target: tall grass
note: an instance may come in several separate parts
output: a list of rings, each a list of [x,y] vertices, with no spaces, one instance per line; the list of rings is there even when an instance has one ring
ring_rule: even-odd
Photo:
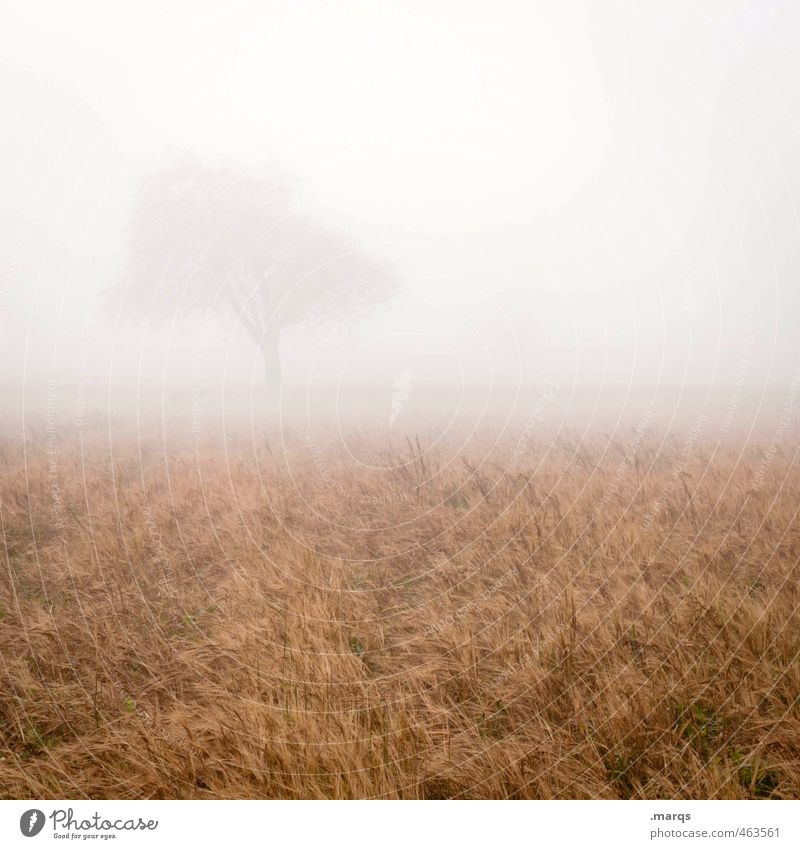
[[[470,441],[463,445],[352,435],[349,454],[329,442],[280,435],[196,442],[124,439],[3,440],[0,508],[3,560],[0,570],[0,793],[7,798],[157,797],[410,798],[797,798],[800,794],[800,522],[796,435],[771,452],[763,445],[632,434],[616,437]]]

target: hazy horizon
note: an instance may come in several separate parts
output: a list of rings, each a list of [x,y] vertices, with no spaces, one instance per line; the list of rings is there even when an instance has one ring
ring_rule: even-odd
[[[387,264],[398,279],[397,292],[371,309],[282,329],[280,347],[286,396],[385,393],[407,372],[420,398],[422,388],[497,389],[533,397],[549,380],[585,396],[607,395],[611,414],[621,391],[638,395],[670,386],[707,394],[718,411],[766,389],[778,408],[798,375],[800,224],[794,197],[800,176],[797,116],[800,71],[791,50],[800,43],[800,17],[789,3],[567,4],[508,3],[492,16],[481,3],[291,4],[233,4],[223,13],[206,4],[145,4],[121,26],[103,3],[6,7],[0,50],[7,131],[0,141],[0,278],[0,384],[41,395],[42,386],[109,385],[130,395],[138,384],[163,384],[168,394],[200,384],[213,395],[223,386],[256,392],[262,369],[257,350],[234,316],[134,314],[118,299],[131,274],[132,217],[143,187],[179,160],[285,182],[295,210],[346,233],[365,254]]]

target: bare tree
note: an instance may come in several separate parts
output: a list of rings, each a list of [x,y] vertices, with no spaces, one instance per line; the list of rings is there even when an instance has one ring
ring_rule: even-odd
[[[281,329],[323,316],[336,317],[354,309],[382,302],[394,292],[395,280],[385,267],[361,253],[349,238],[295,213],[284,183],[255,178],[223,169],[207,168],[183,161],[144,181],[133,211],[130,230],[130,273],[124,285],[124,303],[148,314],[187,314],[211,307],[234,315],[262,352],[267,384],[274,387],[280,382],[281,368],[279,349]]]

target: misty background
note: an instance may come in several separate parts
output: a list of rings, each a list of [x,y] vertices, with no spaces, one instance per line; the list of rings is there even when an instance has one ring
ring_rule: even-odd
[[[0,381],[4,423],[57,411],[68,421],[135,413],[184,421],[261,415],[265,391],[259,352],[240,323],[214,311],[188,316],[135,312],[119,296],[131,279],[131,222],[144,185],[179,160],[287,183],[297,212],[345,233],[369,257],[391,269],[399,286],[387,300],[349,315],[287,327],[280,333],[280,410],[288,416],[412,427],[419,417],[572,421],[637,421],[651,410],[665,423],[692,421],[704,409],[724,428],[769,427],[794,403],[800,372],[800,219],[796,202],[800,176],[800,12],[789,2],[691,3],[385,2],[201,3],[2,3],[0,34]]]

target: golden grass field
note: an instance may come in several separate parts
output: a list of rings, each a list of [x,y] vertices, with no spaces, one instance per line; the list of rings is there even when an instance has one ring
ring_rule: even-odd
[[[632,430],[582,439],[576,434],[442,442],[352,434],[349,455],[330,440],[282,434],[177,440],[85,434],[0,441],[3,564],[0,575],[0,791],[5,798],[800,798],[800,550],[798,436],[785,435],[778,444],[728,437],[723,441]]]

